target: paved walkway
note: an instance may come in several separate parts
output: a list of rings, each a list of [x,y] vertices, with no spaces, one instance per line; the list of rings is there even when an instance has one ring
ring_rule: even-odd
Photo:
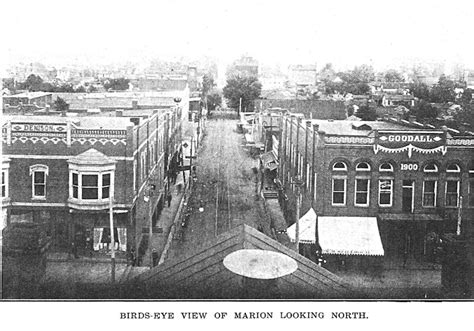
[[[150,267],[152,263],[151,255],[153,251],[156,252],[157,259],[155,262],[156,265],[164,252],[166,246],[170,235],[172,235],[171,231],[173,223],[177,221],[179,209],[185,194],[188,190],[184,186],[183,172],[180,172],[176,180],[176,185],[172,185],[171,190],[172,198],[170,206],[166,203],[157,220],[156,227],[161,227],[164,231],[161,233],[153,233],[151,243],[145,255],[144,256],[142,266]],[[188,185],[189,177],[189,171],[185,171],[186,183]],[[180,182],[182,185],[182,190],[177,189]]]

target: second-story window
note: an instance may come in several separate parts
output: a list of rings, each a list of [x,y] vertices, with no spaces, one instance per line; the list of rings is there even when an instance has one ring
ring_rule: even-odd
[[[2,170],[2,179],[1,186],[2,194],[2,198],[8,197],[8,187],[7,183],[8,175],[6,170]]]
[[[45,165],[34,165],[30,167],[30,174],[32,178],[32,199],[46,199],[46,184],[48,173],[48,167]]]
[[[85,200],[98,200],[107,199],[110,197],[111,181],[111,173],[98,173],[94,174],[90,173],[80,173],[72,172],[72,197],[76,199]]]
[[[393,180],[391,179],[382,179],[380,180],[379,181],[379,206],[384,207],[390,207],[392,206],[393,186]]]
[[[456,207],[458,206],[459,188],[459,181],[455,180],[447,180],[446,183],[446,207]]]
[[[346,201],[346,179],[344,178],[333,178],[332,185],[333,189],[332,198],[332,205],[337,206],[341,206],[345,205]]]
[[[356,178],[355,183],[355,205],[358,206],[368,206],[369,204],[369,192],[370,180],[366,178]]]

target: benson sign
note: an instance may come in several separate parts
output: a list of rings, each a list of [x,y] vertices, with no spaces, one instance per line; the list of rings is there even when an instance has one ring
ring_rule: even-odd
[[[374,153],[382,152],[391,153],[398,153],[406,151],[408,152],[409,159],[414,151],[415,152],[426,154],[441,152],[444,156],[446,152],[446,133],[442,131],[432,131],[428,132],[422,131],[378,131],[377,134],[374,146]]]

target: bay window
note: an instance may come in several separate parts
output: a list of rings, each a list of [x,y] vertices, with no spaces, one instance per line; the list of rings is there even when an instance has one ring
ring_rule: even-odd
[[[115,161],[94,149],[91,149],[83,153],[68,160],[69,166],[69,197],[68,202],[71,207],[78,209],[87,209],[98,210],[107,208],[114,194]]]
[[[110,195],[111,183],[111,179],[112,173],[110,172],[91,173],[87,172],[87,173],[72,172],[72,186],[71,184],[72,192],[71,197],[75,199],[84,200],[100,200],[109,199]]]

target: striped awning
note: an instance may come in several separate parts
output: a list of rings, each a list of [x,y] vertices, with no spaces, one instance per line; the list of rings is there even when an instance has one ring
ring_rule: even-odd
[[[384,256],[384,251],[378,228],[376,217],[352,217],[320,216],[318,219],[318,225],[319,243],[322,249],[322,254],[355,255],[361,255]]]
[[[299,239],[300,243],[306,243],[311,244],[315,243],[316,229],[316,218],[317,216],[314,210],[311,207],[308,212],[304,216],[300,218],[299,223]],[[292,242],[296,242],[296,223],[292,225],[287,229],[287,234]]]

